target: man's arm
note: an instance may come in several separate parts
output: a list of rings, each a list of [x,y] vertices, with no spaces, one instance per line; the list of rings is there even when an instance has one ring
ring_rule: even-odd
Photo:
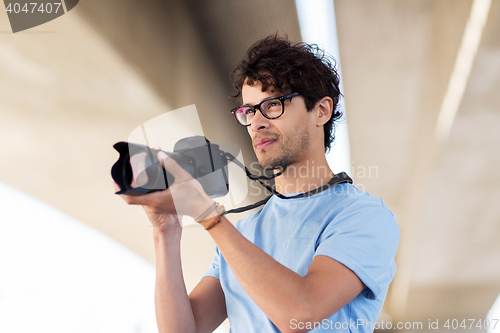
[[[147,205],[142,205],[153,227],[153,234],[156,262],[156,272],[155,303],[156,317],[159,333],[172,332],[180,332],[184,333],[195,332],[211,332],[220,325],[227,316],[224,295],[218,279],[207,277],[201,280],[188,297],[182,273],[180,250],[180,242],[182,229],[178,217],[171,213],[159,213]],[[164,199],[164,193],[157,192],[143,197],[149,203],[161,203]],[[122,198],[129,204],[134,201],[134,197],[123,195]],[[121,188],[114,182],[114,187],[117,192]]]
[[[196,325],[195,321],[188,297],[182,274],[180,254],[180,226],[172,225],[167,228],[163,229],[155,227],[153,233],[156,258],[156,273],[155,302],[156,316],[158,328],[160,333],[171,332],[196,332]]]
[[[154,229],[154,241],[156,256],[156,272],[155,305],[158,328],[160,333],[169,332],[212,332],[227,317],[224,296],[219,280],[212,277],[203,278],[188,297],[182,274],[180,251],[180,225],[173,225],[164,230]]]
[[[190,294],[189,296],[196,323],[198,329],[197,332],[212,332],[227,318],[227,314],[224,294],[220,284],[220,280],[210,276],[206,276],[200,281]]]
[[[306,275],[303,277],[282,265],[244,237],[227,219],[223,218],[222,221],[208,231],[216,242],[223,257],[242,286],[252,299],[282,332],[300,332],[301,330],[291,330],[291,320],[295,319],[298,322],[318,322],[329,317],[346,305],[360,293],[365,287],[357,275],[345,266],[335,260],[325,256],[317,256],[312,262]],[[202,223],[209,224],[210,220]]]

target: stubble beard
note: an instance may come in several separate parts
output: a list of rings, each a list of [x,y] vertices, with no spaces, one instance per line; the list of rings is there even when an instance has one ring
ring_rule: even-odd
[[[263,169],[278,169],[289,165],[295,162],[301,153],[308,149],[310,140],[309,135],[308,129],[304,128],[302,132],[291,133],[291,135],[288,135],[284,140],[283,145],[280,151],[276,156],[272,156],[265,158],[259,159],[259,163]]]

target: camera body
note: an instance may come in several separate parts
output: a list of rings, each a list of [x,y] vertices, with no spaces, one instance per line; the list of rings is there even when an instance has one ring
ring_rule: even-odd
[[[174,176],[167,172],[157,158],[157,154],[160,150],[152,149],[145,145],[125,142],[118,142],[113,147],[121,154],[118,160],[112,167],[112,177],[121,189],[115,194],[142,195],[167,189],[175,180]],[[176,143],[172,152],[165,152],[169,157],[174,159],[180,166],[198,180],[207,194],[213,198],[225,196],[229,190],[228,167],[228,157],[225,152],[221,150],[218,144],[212,143],[203,136],[192,136],[180,140]]]

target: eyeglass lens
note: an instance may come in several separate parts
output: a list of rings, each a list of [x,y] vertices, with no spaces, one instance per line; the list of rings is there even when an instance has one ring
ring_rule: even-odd
[[[283,110],[281,101],[278,99],[273,99],[271,100],[267,100],[260,104],[260,109],[263,114],[268,118],[276,118],[281,115]],[[244,125],[250,125],[256,113],[252,108],[248,106],[244,106],[236,110],[235,114],[239,122]]]

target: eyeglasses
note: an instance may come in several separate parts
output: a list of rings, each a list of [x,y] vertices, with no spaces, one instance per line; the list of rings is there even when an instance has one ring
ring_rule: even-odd
[[[251,106],[245,105],[231,110],[231,112],[235,117],[238,123],[243,126],[250,126],[256,114],[256,110],[259,110],[265,118],[270,119],[275,119],[280,117],[284,112],[284,101],[293,97],[300,95],[301,94],[297,92],[277,97],[271,97],[262,101],[258,104]]]

